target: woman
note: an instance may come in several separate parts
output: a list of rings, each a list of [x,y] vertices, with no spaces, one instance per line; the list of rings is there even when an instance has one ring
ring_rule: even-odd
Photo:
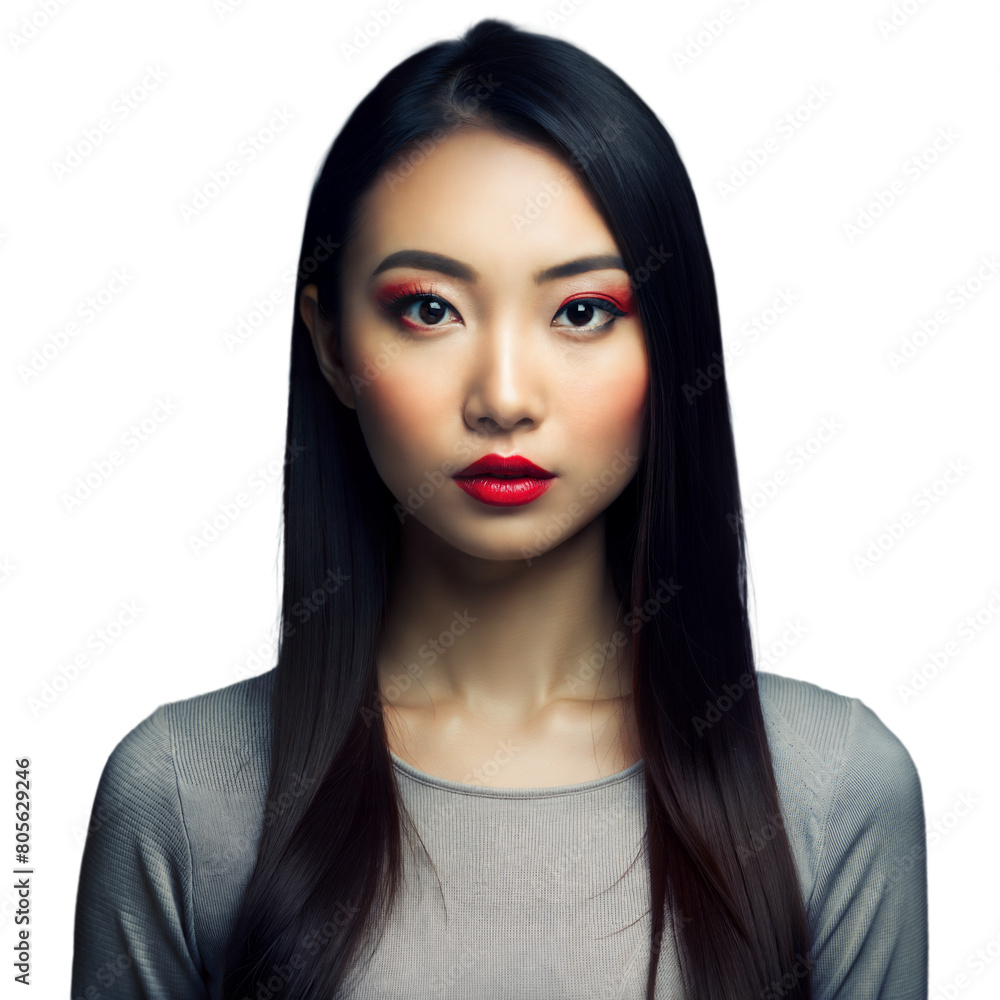
[[[677,997],[926,997],[924,822],[919,776],[905,747],[860,700],[755,669],[746,604],[745,545],[725,375],[695,398],[683,388],[722,351],[714,278],[694,194],[671,138],[649,108],[610,70],[572,45],[485,19],[458,41],[432,45],[396,66],[356,108],[332,146],[309,202],[296,293],[285,475],[282,642],[274,671],[158,710],[116,746],[101,779],[81,873],[73,973],[73,997]]]

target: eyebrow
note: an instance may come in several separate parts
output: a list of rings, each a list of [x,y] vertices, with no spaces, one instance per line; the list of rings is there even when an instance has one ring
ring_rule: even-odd
[[[400,250],[385,257],[372,273],[372,278],[389,268],[410,266],[418,269],[435,271],[471,283],[477,282],[480,276],[473,268],[451,257],[430,251],[410,250]],[[618,254],[598,254],[579,258],[535,272],[533,278],[536,284],[597,270],[614,269],[626,271],[623,259]]]

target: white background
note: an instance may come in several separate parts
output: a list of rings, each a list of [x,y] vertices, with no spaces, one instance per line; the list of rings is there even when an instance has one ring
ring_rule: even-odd
[[[996,997],[1000,960],[978,975],[967,964],[978,948],[1000,953],[996,849],[1000,548],[997,527],[997,322],[1000,288],[994,269],[959,309],[957,289],[1000,252],[997,174],[998,7],[983,0],[809,4],[787,0],[657,5],[630,0],[551,3],[400,2],[387,24],[352,55],[344,49],[380,3],[188,2],[155,5],[93,0],[62,5],[47,24],[39,3],[7,3],[0,18],[4,156],[0,200],[2,496],[0,580],[6,720],[2,736],[10,789],[16,756],[32,758],[35,986],[39,996],[66,996],[82,841],[101,770],[116,742],[160,704],[215,689],[271,666],[279,596],[279,509],[292,305],[284,271],[294,271],[311,184],[330,144],[352,108],[395,63],[432,40],[455,37],[484,15],[566,38],[609,64],[653,107],[675,140],[699,198],[718,285],[748,530],[761,667],[863,699],[905,744],[920,770],[929,832],[931,996]],[[223,505],[248,488],[254,502],[198,555],[189,542]],[[116,447],[127,460],[71,511],[64,496]],[[179,211],[232,158],[242,171],[189,222]],[[99,145],[60,177],[53,165],[105,117],[114,124]],[[223,341],[274,291],[281,295],[273,315],[233,350]],[[87,642],[133,601],[142,611],[100,655]],[[770,136],[778,144],[730,195],[718,186]],[[79,332],[29,380],[21,369],[73,320]],[[844,228],[897,179],[895,201],[854,238]],[[293,118],[251,161],[240,145],[267,125],[278,108]],[[129,281],[89,324],[79,311],[118,271]],[[795,303],[752,341],[745,330],[783,290]],[[855,560],[908,511],[910,524],[866,568]],[[41,694],[81,652],[89,666],[45,705]],[[776,123],[824,88],[829,95],[786,136]],[[118,96],[151,81],[150,68],[164,77],[122,118]],[[0,889],[3,953],[13,942],[11,889]],[[148,417],[155,428],[134,451],[122,447],[121,436]],[[934,675],[925,658],[951,641],[959,653]],[[889,357],[910,338],[917,351],[895,371]],[[930,339],[918,331],[940,308],[947,319]],[[825,419],[839,429],[825,443],[814,437]],[[783,651],[790,622],[805,634]],[[914,498],[926,486],[935,500],[923,509]],[[979,631],[958,631],[979,612]]]

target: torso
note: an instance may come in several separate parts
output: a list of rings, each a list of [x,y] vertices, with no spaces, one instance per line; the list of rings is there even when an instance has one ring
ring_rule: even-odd
[[[387,743],[393,753],[425,774],[469,785],[531,788],[570,785],[620,772],[640,760],[629,698],[591,701],[563,701],[549,707],[529,724],[514,728],[474,716],[460,708],[438,707],[437,712],[409,707],[402,708],[384,703]]]

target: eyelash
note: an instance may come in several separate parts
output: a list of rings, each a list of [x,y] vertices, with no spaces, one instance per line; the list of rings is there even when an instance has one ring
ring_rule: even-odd
[[[403,287],[396,293],[379,299],[379,304],[394,316],[405,329],[416,329],[405,324],[401,314],[411,305],[421,300],[430,299],[439,301],[456,315],[460,315],[447,300],[433,291],[433,287],[423,288],[412,284]],[[585,334],[591,334],[605,329],[613,324],[616,319],[629,315],[626,311],[622,310],[609,300],[601,297],[578,297],[565,302],[557,311],[557,315],[571,305],[579,303],[591,305],[611,314],[612,318],[600,326],[588,328],[568,326],[561,329],[577,330]],[[432,329],[446,324],[433,324],[423,329]]]

